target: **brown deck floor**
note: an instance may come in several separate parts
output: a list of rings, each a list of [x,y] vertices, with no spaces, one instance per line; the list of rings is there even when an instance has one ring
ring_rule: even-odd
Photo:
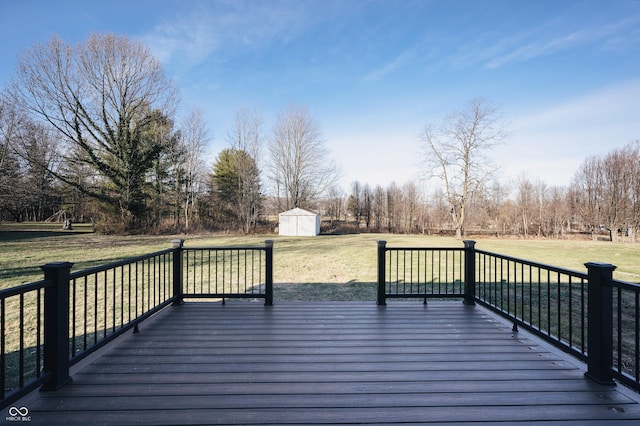
[[[640,424],[640,406],[637,395],[623,388],[599,385],[585,378],[582,366],[524,333],[512,333],[510,327],[480,307],[468,307],[459,302],[431,302],[426,307],[419,302],[391,302],[384,308],[371,303],[278,303],[268,308],[259,303],[192,303],[166,309],[155,319],[142,324],[140,333],[127,336],[74,374],[72,383],[55,392],[37,392],[22,400],[30,410],[31,424],[154,424],[378,424],[483,423],[527,424],[538,421],[580,424]]]

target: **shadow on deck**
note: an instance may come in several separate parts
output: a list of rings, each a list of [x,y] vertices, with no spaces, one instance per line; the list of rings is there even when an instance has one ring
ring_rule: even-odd
[[[638,395],[624,388],[599,385],[584,377],[584,366],[522,332],[513,334],[511,327],[481,307],[466,306],[459,302],[432,302],[428,305],[402,301],[379,307],[372,302],[280,303],[267,308],[260,303],[190,303],[168,308],[141,325],[140,333],[129,334],[79,366],[71,383],[54,392],[35,392],[14,405],[28,407],[32,424],[155,424],[328,424],[529,423],[538,421],[581,424],[638,424],[640,418]]]

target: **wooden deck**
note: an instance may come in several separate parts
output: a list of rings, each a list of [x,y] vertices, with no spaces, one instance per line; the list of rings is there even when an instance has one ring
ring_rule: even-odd
[[[582,366],[523,333],[512,333],[510,327],[480,307],[465,306],[460,302],[402,302],[392,301],[384,308],[371,303],[278,303],[268,308],[259,303],[192,303],[169,308],[141,326],[140,333],[129,335],[74,373],[72,383],[55,392],[36,392],[18,403],[28,407],[32,424],[103,424],[107,425],[128,424],[415,424],[446,423],[527,424],[538,421],[568,424],[639,424],[640,416],[639,396],[621,387],[600,386],[584,377]]]

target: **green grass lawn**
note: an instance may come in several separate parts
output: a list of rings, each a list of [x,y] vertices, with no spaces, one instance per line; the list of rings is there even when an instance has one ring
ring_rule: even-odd
[[[332,235],[313,237],[281,237],[276,235],[240,236],[221,234],[208,234],[180,236],[109,236],[83,232],[64,232],[56,230],[7,231],[4,224],[0,229],[0,289],[42,279],[40,267],[48,262],[63,261],[73,262],[75,270],[106,263],[171,247],[171,239],[184,238],[186,247],[220,246],[263,245],[266,239],[274,239],[274,282],[285,287],[295,284],[335,284],[374,283],[376,279],[377,240],[384,239],[389,247],[409,246],[420,247],[463,247],[461,241],[448,237],[409,235],[369,234]],[[477,239],[476,248],[579,271],[585,271],[583,264],[590,261],[607,262],[618,266],[614,277],[627,281],[640,282],[640,244],[603,242],[599,241],[498,239]]]

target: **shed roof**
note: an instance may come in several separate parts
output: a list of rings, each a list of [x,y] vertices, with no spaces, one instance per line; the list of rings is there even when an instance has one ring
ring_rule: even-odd
[[[316,213],[299,208],[296,208],[283,212],[278,215],[282,216],[317,216],[317,213]]]

